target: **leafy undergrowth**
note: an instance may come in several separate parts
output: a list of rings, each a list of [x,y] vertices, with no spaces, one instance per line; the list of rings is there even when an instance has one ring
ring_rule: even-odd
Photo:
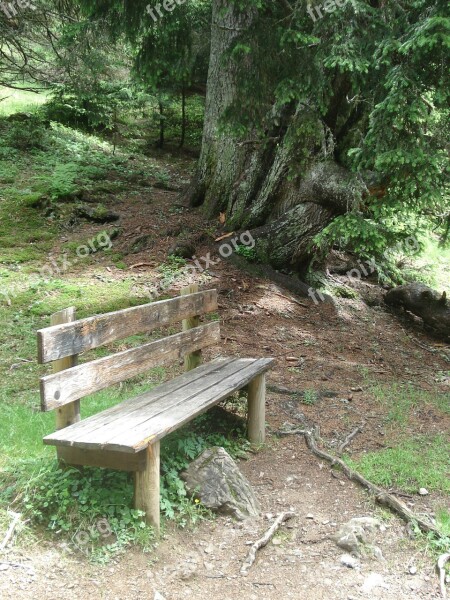
[[[96,562],[106,562],[130,545],[137,545],[147,551],[151,548],[155,539],[153,529],[143,521],[143,513],[131,508],[133,499],[133,480],[131,474],[96,468],[67,468],[62,470],[55,459],[48,452],[43,456],[29,459],[13,460],[14,453],[10,453],[10,459],[0,475],[0,510],[12,509],[22,514],[22,520],[29,519],[30,525],[40,527],[48,534],[52,534],[70,550],[81,552]],[[212,516],[201,504],[188,496],[180,474],[204,449],[218,445],[224,447],[234,457],[243,456],[249,444],[243,438],[244,431],[241,420],[219,408],[197,418],[193,423],[165,438],[161,444],[161,510],[164,517],[182,527],[193,526],[201,519]],[[23,406],[10,410],[9,427],[17,432],[14,421],[16,414],[19,421],[23,419]],[[33,436],[36,440],[43,433],[42,429],[34,432]],[[5,448],[9,445],[3,442]]]

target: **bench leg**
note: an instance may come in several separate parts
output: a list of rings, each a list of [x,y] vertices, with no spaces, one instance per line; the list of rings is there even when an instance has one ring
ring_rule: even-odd
[[[248,386],[248,438],[251,443],[257,445],[263,444],[265,440],[265,374],[261,374],[253,379]]]
[[[159,534],[160,528],[160,442],[157,441],[147,447],[146,465],[144,470],[135,472],[134,497],[134,504],[136,508],[145,512],[145,519],[148,524],[154,527],[157,534]]]

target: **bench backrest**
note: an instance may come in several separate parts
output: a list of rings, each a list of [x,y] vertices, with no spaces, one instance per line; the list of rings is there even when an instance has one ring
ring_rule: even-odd
[[[100,315],[49,327],[38,331],[38,359],[40,363],[58,361],[136,334],[147,333],[159,328],[181,321],[192,320],[204,314],[217,310],[217,290],[207,290]],[[89,362],[81,364],[41,378],[41,409],[45,411],[59,408],[90,394],[140,374],[153,367],[175,361],[220,341],[220,327],[216,320],[205,325],[195,326],[182,332]]]

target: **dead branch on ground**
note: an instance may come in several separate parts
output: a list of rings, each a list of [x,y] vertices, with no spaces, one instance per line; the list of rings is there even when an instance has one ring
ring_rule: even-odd
[[[247,576],[251,567],[256,559],[256,554],[258,550],[266,546],[280,527],[282,523],[290,519],[295,516],[294,512],[287,511],[279,515],[271,526],[262,537],[253,544],[252,545],[240,571],[240,575]]]

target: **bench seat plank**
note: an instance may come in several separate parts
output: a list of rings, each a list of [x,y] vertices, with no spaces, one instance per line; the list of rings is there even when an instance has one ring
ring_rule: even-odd
[[[152,443],[173,431],[236,391],[246,386],[253,378],[269,369],[274,359],[221,359],[198,368],[131,400],[127,401],[64,429],[55,432],[44,438],[44,443],[57,446],[67,446],[95,450],[106,450],[133,453],[139,452]]]
[[[73,441],[78,439],[80,435],[91,434],[95,431],[108,425],[113,422],[118,423],[117,417],[120,412],[120,419],[127,418],[129,414],[140,410],[150,403],[155,403],[162,399],[164,399],[163,408],[167,402],[166,398],[188,385],[192,385],[197,380],[207,376],[212,372],[216,372],[236,359],[228,358],[225,359],[221,358],[201,366],[191,372],[185,373],[136,397],[128,399],[117,404],[78,423],[78,427],[73,429],[65,428],[63,439],[65,445],[69,445]],[[63,434],[60,430],[52,435]]]

